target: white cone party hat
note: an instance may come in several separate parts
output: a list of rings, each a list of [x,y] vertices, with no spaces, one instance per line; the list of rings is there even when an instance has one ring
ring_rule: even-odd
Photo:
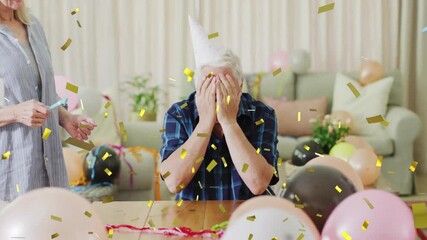
[[[189,16],[189,23],[192,40],[195,59],[196,68],[200,68],[200,67],[218,62],[220,58],[227,50],[222,46],[217,38],[208,39],[208,36],[202,26],[193,17]]]

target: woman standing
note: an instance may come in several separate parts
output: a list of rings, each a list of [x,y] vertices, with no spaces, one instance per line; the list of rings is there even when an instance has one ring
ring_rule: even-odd
[[[68,188],[68,180],[63,157],[59,126],[63,127],[72,137],[86,140],[95,126],[91,119],[70,114],[65,108],[61,107],[51,110],[47,107],[59,101],[55,88],[54,75],[47,41],[41,25],[35,17],[29,16],[23,0],[0,0],[0,82],[4,87],[4,98],[0,107],[0,153],[3,157],[0,161],[0,200],[10,201],[30,190],[47,186]],[[46,130],[51,132],[47,140],[41,137]]]

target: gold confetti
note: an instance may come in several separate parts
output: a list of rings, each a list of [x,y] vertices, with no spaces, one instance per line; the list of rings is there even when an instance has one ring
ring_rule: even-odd
[[[220,237],[217,235],[219,234],[214,233],[211,233],[211,237],[216,238]]]
[[[391,170],[390,170],[386,173],[391,174],[395,174],[395,172]]]
[[[295,207],[298,208],[303,209],[304,207],[304,205],[302,204],[295,204]]]
[[[170,208],[169,207],[166,207],[162,208],[161,212],[163,213],[168,212],[166,211]]]
[[[222,204],[221,202],[219,205],[219,208],[223,214],[226,213],[226,210]]]
[[[206,77],[207,79],[211,78],[214,74],[215,73],[211,71]]]
[[[413,161],[410,167],[409,168],[410,171],[413,172],[415,171],[418,164],[418,162],[417,161]]]
[[[80,99],[80,103],[82,110],[85,110],[84,105],[82,99]]]
[[[309,109],[309,111],[316,112],[318,110],[316,109]]]
[[[217,104],[216,107],[216,113],[220,112],[219,111],[219,104]]]
[[[231,97],[229,94],[226,99],[226,104],[229,105],[231,98]]]
[[[318,213],[317,212],[316,217],[322,218],[323,216],[323,215]]]
[[[107,118],[108,116],[108,112],[105,112],[104,114],[104,118]]]
[[[156,228],[154,223],[152,219],[150,219],[148,223],[151,228],[155,231],[156,231]]]
[[[213,159],[207,167],[206,170],[209,172],[211,172],[215,167],[217,164],[217,162]]]
[[[222,159],[223,164],[225,168],[227,167],[227,163],[225,158],[224,157],[220,158]]]
[[[273,173],[277,178],[278,176],[276,169],[272,166],[271,166],[273,170]]]
[[[79,20],[76,21],[79,28],[82,28],[82,26]]]
[[[78,92],[78,86],[72,84],[68,82],[66,84],[66,89],[72,92],[77,94]]]
[[[145,109],[141,109],[139,115],[141,118],[142,118],[145,113]]]
[[[114,233],[114,229],[110,228],[108,232],[108,237],[111,238],[113,237]]]
[[[191,170],[194,175],[195,171],[194,165]]]
[[[45,140],[47,140],[51,133],[51,130],[49,128],[45,128],[44,131],[42,138]]]
[[[387,127],[389,124],[389,122],[385,120],[384,120],[380,123],[385,127]]]
[[[344,232],[343,230],[342,235],[345,239],[346,240],[352,240],[352,238],[345,230]]]
[[[127,172],[131,175],[137,175],[137,172],[133,171],[129,171]]]
[[[186,102],[179,107],[182,109],[183,109],[188,106],[188,103]]]
[[[198,157],[200,158],[196,159],[196,163],[199,163],[203,161],[204,159],[204,157]]]
[[[366,231],[368,227],[369,223],[368,219],[367,221],[366,219],[363,223],[361,229],[362,227],[362,230]]]
[[[375,123],[379,123],[385,120],[383,118],[381,115],[377,115],[375,116],[366,118],[367,122],[370,124]]]
[[[283,189],[287,187],[285,186],[288,184],[284,183],[283,183],[281,188]]]
[[[278,161],[277,165],[279,166],[283,165],[282,164],[283,159],[279,157],[278,160]]]
[[[200,189],[203,189],[203,187],[200,181],[198,181],[198,182]]]
[[[181,185],[178,185],[177,189],[180,191],[185,188],[185,185],[183,184],[179,184]]]
[[[412,206],[412,210],[415,226],[415,228],[427,228],[427,213],[425,201],[420,203],[414,203],[410,206]]]
[[[159,130],[160,133],[162,133],[166,132],[166,129],[163,129]]]
[[[74,15],[79,12],[79,8],[77,8],[71,12],[71,15]]]
[[[20,190],[19,184],[16,184],[16,192],[18,192],[19,194]]]
[[[111,102],[107,102],[104,106],[105,109],[107,109],[111,106]]]
[[[207,133],[197,133],[197,137],[207,137],[210,135]]]
[[[182,204],[183,203],[183,199],[179,199],[178,203],[177,201],[177,205],[179,208]]]
[[[304,147],[306,151],[310,151],[310,147],[306,145],[304,145]]]
[[[378,156],[376,164],[376,167],[381,167],[382,166],[383,156]]]
[[[248,240],[252,240],[253,236],[252,232],[250,235],[249,233]]]
[[[246,173],[247,170],[249,166],[247,163],[244,163],[242,168],[242,172],[245,173]]]
[[[255,123],[257,126],[264,123],[264,121],[265,120],[261,119],[255,122]]]
[[[112,202],[114,199],[114,197],[112,196],[107,197],[103,198],[102,203],[104,204]]]
[[[194,72],[188,68],[185,68],[184,70],[184,74],[187,75],[187,82],[191,82],[193,77],[194,77]]]
[[[374,207],[371,203],[367,198],[363,198],[365,202],[366,202],[370,209],[374,209]]]
[[[215,38],[219,36],[219,33],[217,32],[213,33],[212,33],[208,35],[208,39],[210,39]]]
[[[85,211],[84,215],[85,215],[90,218],[91,218],[92,214],[90,212],[86,211]]]
[[[216,148],[215,144],[211,144],[211,148],[214,148],[212,149],[217,150],[217,146]]]
[[[337,185],[336,184],[335,189],[338,193],[341,193],[342,191],[342,189]]]
[[[286,222],[288,219],[289,218],[285,218],[282,222]]]
[[[150,200],[147,202],[147,206],[150,207],[152,206],[153,202],[154,201]]]
[[[163,176],[162,174],[162,178],[165,179],[169,176],[170,176],[170,172],[168,170]]]
[[[12,152],[8,151],[2,154],[2,160],[8,160],[10,157],[11,153]]]
[[[187,154],[187,150],[186,149],[182,149],[180,156],[181,159],[184,159],[185,158]]]
[[[315,169],[313,168],[307,168],[306,171],[309,172],[315,172]]]
[[[321,13],[329,11],[334,9],[334,7],[335,3],[331,3],[326,5],[325,5],[318,8],[318,14]]]
[[[113,156],[107,152],[103,155],[102,160],[104,161],[109,157]]]
[[[278,237],[274,237],[270,240],[278,240]]]
[[[315,152],[315,155],[320,157],[324,157],[325,156],[319,153]]]
[[[300,199],[298,195],[296,194],[295,193],[294,197],[299,203],[300,201]]]
[[[51,219],[55,221],[62,222],[62,218],[57,216],[51,215]]]
[[[273,76],[275,76],[281,73],[283,71],[281,70],[283,69],[279,68],[277,69],[273,72]]]
[[[260,152],[260,148],[257,148],[256,153],[257,154],[261,153]]]
[[[301,232],[297,239],[298,240],[302,240],[304,238],[304,234],[302,233]]]
[[[246,219],[249,221],[255,221],[256,220],[256,216],[254,215],[250,216],[249,215]]]
[[[342,122],[340,121],[338,121],[338,128],[341,128]]]
[[[71,38],[68,38],[66,42],[65,42],[61,48],[61,50],[65,51],[70,45],[72,41]]]
[[[178,226],[179,222],[179,219],[177,218],[175,218],[173,222],[174,227],[175,226]]]
[[[120,129],[120,133],[123,134],[125,133],[125,129],[124,124],[125,123],[121,122],[119,124]]]
[[[297,121],[300,122],[301,120],[301,112],[298,112],[298,114]]]
[[[356,98],[360,96],[360,93],[359,92],[351,82],[350,81],[347,85],[348,87],[352,92]]]
[[[51,239],[57,238],[60,234],[59,233],[55,233],[51,235]]]
[[[199,201],[199,195],[196,196],[196,201]]]
[[[104,171],[108,176],[111,176],[112,174],[112,172],[107,168],[105,168]]]

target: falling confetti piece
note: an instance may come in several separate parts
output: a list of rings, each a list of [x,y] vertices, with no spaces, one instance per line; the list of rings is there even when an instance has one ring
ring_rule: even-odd
[[[300,199],[298,195],[296,194],[295,193],[294,197],[299,203],[300,201]]]
[[[273,170],[273,173],[277,178],[278,176],[276,169],[272,166],[271,166]]]
[[[246,173],[247,170],[249,166],[247,163],[244,163],[243,167],[242,168],[242,172],[245,173]]]
[[[178,226],[179,222],[179,219],[177,218],[175,218],[173,222],[174,227],[175,226]]]
[[[199,195],[196,196],[196,201],[199,201]]]
[[[255,122],[255,123],[257,126],[264,123],[264,121],[265,120],[261,119]]]
[[[203,161],[204,159],[204,157],[198,157],[200,158],[196,159],[196,163],[199,163]]]
[[[374,209],[374,207],[371,203],[367,198],[363,198],[365,202],[366,202],[370,209]]]
[[[51,130],[49,128],[45,128],[44,131],[42,138],[45,140],[47,140],[51,133]]]
[[[376,167],[381,167],[382,166],[383,156],[378,156],[376,164]]]
[[[102,160],[104,161],[109,157],[113,156],[111,155],[113,154],[110,154],[107,152],[103,155]]]
[[[77,8],[71,12],[71,15],[74,15],[79,12],[79,8]]]
[[[340,120],[338,123],[338,128],[341,128],[342,124],[342,122]]]
[[[283,165],[282,164],[283,159],[279,157],[278,160],[278,161],[277,165],[279,166]]]
[[[198,181],[198,182],[200,189],[203,189],[203,187],[200,181]]]
[[[185,188],[185,185],[183,184],[179,184],[181,185],[178,185],[177,189],[180,191]]]
[[[345,230],[344,232],[343,230],[342,235],[345,239],[346,240],[352,240],[352,238]]]
[[[68,38],[66,42],[65,42],[61,48],[61,50],[65,51],[70,45],[72,41],[71,38]]]
[[[221,158],[223,163],[225,169],[227,167],[227,163],[225,158],[223,157]]]
[[[178,203],[177,201],[177,205],[179,208],[182,204],[183,203],[183,199],[179,199]]]
[[[107,102],[104,106],[105,109],[107,109],[111,106],[111,102]]]
[[[268,148],[264,148],[264,151],[270,151],[270,149]]]
[[[385,120],[384,119],[381,123],[381,125],[384,125],[382,126],[387,127],[389,124],[389,122]]]
[[[412,211],[414,219],[415,227],[416,228],[427,228],[427,213],[425,201],[420,203],[414,203],[410,206],[412,206]]]
[[[367,221],[366,219],[363,223],[361,229],[362,227],[362,230],[366,231],[368,227],[369,223],[368,219]]]
[[[302,240],[304,238],[304,234],[302,233],[301,232],[297,239],[298,240]]]
[[[309,109],[309,111],[316,112],[318,110],[316,109]]]
[[[213,33],[212,33],[208,35],[208,39],[210,39],[215,38],[219,36],[219,33],[217,32]]]
[[[194,165],[191,170],[194,175],[195,171]]]
[[[113,237],[114,233],[114,229],[110,228],[112,229],[109,229],[108,233],[108,237],[111,238]]]
[[[210,135],[207,133],[197,133],[197,137],[207,137]]]
[[[60,234],[59,233],[55,233],[51,235],[51,239],[57,238]]]
[[[79,28],[82,28],[82,26],[79,20],[76,21]]]
[[[8,160],[10,157],[11,153],[12,152],[8,151],[2,154],[2,160]]]
[[[249,221],[255,221],[256,220],[256,216],[254,215],[250,216],[249,215],[246,219]]]
[[[274,237],[270,240],[278,240],[278,237]]]
[[[55,221],[62,222],[62,218],[57,216],[51,215],[51,219]]]
[[[151,201],[150,199],[147,204],[148,207],[151,207],[153,203],[152,199]]]
[[[285,218],[282,222],[286,222],[288,219],[289,218]]]
[[[322,214],[318,214],[317,212],[316,217],[322,218],[324,216]]]
[[[108,196],[110,197],[106,197],[102,199],[102,203],[104,204],[108,203],[113,202],[114,198],[113,196]]]
[[[325,156],[319,153],[315,152],[315,155],[320,157],[324,157]]]
[[[187,82],[191,82],[193,77],[194,77],[194,72],[188,68],[185,68],[184,70],[184,74],[187,75]]]
[[[206,77],[207,79],[211,78],[214,74],[214,72],[210,72]]]
[[[108,112],[105,112],[104,114],[104,118],[107,118],[108,116]]]
[[[169,176],[170,176],[170,172],[168,170],[163,176],[162,174],[162,178],[165,179]]]
[[[261,153],[260,152],[260,148],[257,148],[256,153],[257,154]]]
[[[229,94],[226,99],[226,104],[229,105],[231,98],[231,97]]]
[[[281,73],[283,71],[281,70],[283,69],[279,68],[277,69],[273,72],[273,76],[275,76]]]
[[[86,211],[85,211],[84,215],[85,215],[89,218],[91,218],[92,214],[90,212]]]
[[[369,124],[376,123],[380,123],[385,120],[383,118],[381,115],[377,115],[375,116],[366,118],[366,119]]]
[[[347,84],[348,87],[352,92],[356,98],[360,96],[360,93],[359,92],[354,85],[350,82]]]
[[[342,189],[337,185],[336,187],[335,185],[335,190],[339,193],[343,192],[342,191]]]
[[[395,172],[391,170],[390,170],[386,173],[391,174],[395,174]]]
[[[16,192],[18,192],[19,194],[20,190],[19,184],[16,184]]]
[[[113,175],[112,174],[112,172],[107,168],[105,168],[104,172],[109,176]]]
[[[219,205],[219,208],[223,214],[226,213],[226,210],[222,204],[221,202]]]
[[[253,234],[249,234],[248,239],[248,240],[252,240],[253,236]]]
[[[72,92],[77,94],[78,92],[78,88],[79,90],[78,86],[72,84],[68,82],[66,84],[66,89]]]
[[[325,5],[318,8],[318,14],[321,13],[333,10],[334,8],[335,3],[332,3]]]
[[[217,235],[219,234],[214,233],[211,233],[211,237],[216,238],[220,237]]]
[[[295,207],[298,208],[303,209],[304,207],[304,205],[302,204],[295,204]]]
[[[304,145],[304,147],[306,151],[310,151],[310,147],[306,145]]]
[[[418,164],[418,162],[417,161],[413,161],[410,167],[409,168],[410,171],[413,172],[415,171]]]
[[[282,189],[286,188],[286,185],[288,184],[284,183],[282,185]]]
[[[301,120],[301,112],[298,112],[297,121],[300,122]]]
[[[179,107],[182,109],[183,109],[188,106],[188,103],[186,102]]]
[[[212,149],[217,150],[217,146],[216,148],[215,144],[211,144],[211,148],[214,148]]]
[[[142,118],[145,113],[145,109],[141,109],[139,115],[141,118]]]
[[[162,129],[158,131],[161,133],[165,133],[166,131],[166,129]]]
[[[185,158],[187,154],[187,150],[186,149],[182,149],[180,156],[181,159],[184,159]]]
[[[211,172],[215,167],[217,164],[217,162],[213,159],[207,167],[206,170],[209,172]]]
[[[217,104],[216,107],[216,113],[220,112],[219,111],[219,107],[220,109],[219,104]]]

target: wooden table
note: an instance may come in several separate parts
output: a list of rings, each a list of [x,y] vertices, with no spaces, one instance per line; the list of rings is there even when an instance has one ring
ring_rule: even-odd
[[[127,224],[139,227],[150,227],[149,222],[151,221],[156,228],[164,227],[167,228],[173,228],[177,226],[184,226],[190,228],[194,231],[209,229],[213,226],[229,219],[232,213],[243,201],[185,201],[178,207],[176,201],[161,201],[153,202],[150,208],[145,200],[140,202],[113,202],[104,204],[99,202],[92,203],[105,224],[114,225],[123,224]],[[186,239],[199,240],[204,238],[167,237],[157,234],[115,232],[112,239],[124,240],[163,239]],[[220,209],[220,203],[225,208],[225,214]]]

